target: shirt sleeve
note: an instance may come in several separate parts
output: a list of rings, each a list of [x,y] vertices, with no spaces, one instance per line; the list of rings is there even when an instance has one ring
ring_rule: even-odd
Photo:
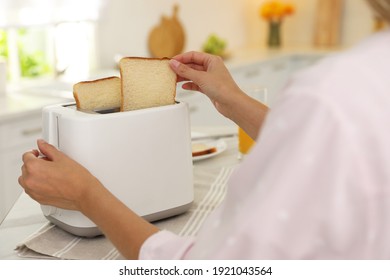
[[[149,237],[144,243],[141,248],[139,256],[139,259],[147,260],[182,259],[187,252],[193,244],[193,238],[189,237],[181,237],[171,232],[164,230],[162,230]]]

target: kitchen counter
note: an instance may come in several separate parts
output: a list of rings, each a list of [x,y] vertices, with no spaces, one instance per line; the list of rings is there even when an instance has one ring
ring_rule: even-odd
[[[0,123],[5,122],[17,118],[21,118],[28,117],[32,113],[41,111],[44,106],[70,101],[72,99],[62,97],[50,96],[44,96],[30,95],[26,93],[20,93],[12,92],[4,95],[5,96],[0,96]]]
[[[305,55],[306,56],[323,56],[328,54],[337,52],[342,51],[342,48],[321,48],[309,46],[289,46],[276,49],[255,46],[251,46],[247,46],[233,50],[230,56],[229,54],[225,60],[225,63],[228,68],[232,69],[256,62],[263,61],[290,56],[298,55],[299,56]]]
[[[40,209],[40,205],[23,192],[0,227],[0,238],[1,242],[0,251],[0,259],[21,259],[14,250],[19,243],[35,232],[47,222]]]

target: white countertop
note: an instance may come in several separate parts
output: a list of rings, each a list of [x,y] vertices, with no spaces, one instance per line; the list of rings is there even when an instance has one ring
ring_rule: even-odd
[[[337,52],[342,50],[342,48],[321,48],[309,46],[292,46],[284,47],[279,49],[261,48],[257,46],[247,46],[240,48],[235,49],[232,53],[232,55],[226,58],[225,63],[228,68],[233,68],[252,63],[258,61],[262,61],[280,57],[283,57],[293,55],[323,55],[328,54],[333,52]]]
[[[31,94],[32,95],[21,93],[12,92],[4,95],[0,97],[0,123],[8,121],[15,118],[19,118],[27,116],[33,112],[37,112],[41,110],[45,106],[69,101],[72,99],[62,97],[48,96],[39,96]]]
[[[1,242],[0,249],[0,259],[20,259],[14,250],[19,243],[35,232],[47,222],[40,209],[40,205],[23,192],[6,218],[0,226],[0,238]]]

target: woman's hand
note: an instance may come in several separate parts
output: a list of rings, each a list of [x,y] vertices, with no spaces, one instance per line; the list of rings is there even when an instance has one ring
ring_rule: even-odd
[[[218,111],[224,116],[232,120],[243,129],[254,139],[256,139],[268,109],[268,107],[245,94],[237,85],[230,74],[223,61],[220,57],[204,53],[196,52],[183,53],[172,58],[170,62],[171,67],[178,76],[178,82],[185,81],[182,87],[188,90],[196,90],[201,92],[208,96]]]
[[[81,210],[81,203],[87,194],[88,190],[102,185],[88,170],[58,150],[53,146],[42,140],[37,140],[38,147],[43,156],[41,158],[38,150],[34,150],[30,152],[26,152],[23,156],[22,174],[19,178],[19,183],[24,189],[27,194],[35,200],[44,205],[50,205],[65,209],[76,210]]]
[[[183,89],[200,91],[208,96],[218,111],[226,117],[231,118],[231,106],[240,95],[244,95],[233,79],[228,70],[225,66],[223,60],[218,56],[197,52],[189,52],[175,56],[170,62],[171,68],[177,73],[179,82],[186,81],[183,85]]]
[[[22,174],[19,178],[19,182],[27,194],[40,203],[46,205],[50,205],[61,208],[80,211],[94,222],[112,242],[124,256],[130,259],[138,258],[139,251],[142,245],[148,237],[157,232],[158,228],[141,218],[113,195],[85,168],[58,150],[53,146],[42,140],[38,140],[38,148],[45,157],[40,157],[39,151],[35,150],[24,154],[23,159]]]

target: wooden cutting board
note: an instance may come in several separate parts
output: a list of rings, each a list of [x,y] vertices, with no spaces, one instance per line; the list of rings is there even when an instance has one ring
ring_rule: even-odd
[[[149,51],[152,57],[158,58],[167,57],[172,57],[182,52],[184,48],[185,42],[185,34],[184,29],[178,18],[178,12],[179,8],[176,4],[173,9],[173,16],[171,17],[161,16],[160,23],[152,29],[149,35],[148,40],[148,45]]]
[[[317,0],[317,9],[315,26],[314,33],[314,45],[320,47],[332,47],[340,45],[340,35],[342,19],[342,11],[344,4],[344,0]]]

